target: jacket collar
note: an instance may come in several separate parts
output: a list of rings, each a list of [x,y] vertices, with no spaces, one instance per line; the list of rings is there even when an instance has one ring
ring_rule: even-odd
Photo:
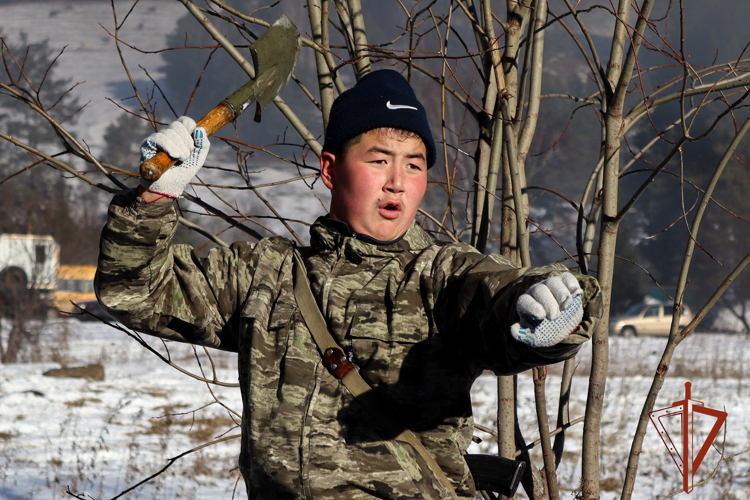
[[[404,251],[419,252],[433,243],[431,237],[414,221],[404,235],[394,241],[383,242],[366,235],[360,235],[354,232],[346,222],[334,219],[327,215],[318,218],[310,229],[310,243],[313,248],[331,250],[343,247],[347,249],[353,250],[362,255],[382,256]]]

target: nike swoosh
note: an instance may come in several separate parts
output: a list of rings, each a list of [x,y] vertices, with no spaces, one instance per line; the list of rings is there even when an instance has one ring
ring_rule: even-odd
[[[388,109],[393,110],[403,109],[407,109],[418,110],[416,107],[405,105],[400,105],[392,104],[389,100],[386,105]]]

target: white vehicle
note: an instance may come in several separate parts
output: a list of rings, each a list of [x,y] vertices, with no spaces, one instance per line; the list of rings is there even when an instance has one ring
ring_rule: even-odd
[[[672,305],[646,304],[632,306],[623,316],[611,318],[610,326],[610,334],[618,334],[627,337],[639,335],[645,335],[668,336],[672,321]],[[688,306],[683,305],[682,314],[679,323],[680,328],[687,326],[693,318],[693,314]]]
[[[0,234],[0,307],[0,314],[8,312],[18,306],[17,301],[23,297],[28,301],[28,291],[33,291],[38,298],[46,299],[57,286],[57,275],[59,264],[59,247],[52,236],[44,235],[10,234]]]

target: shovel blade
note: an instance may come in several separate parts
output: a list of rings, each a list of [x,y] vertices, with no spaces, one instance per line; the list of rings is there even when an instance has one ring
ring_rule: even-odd
[[[265,89],[258,94],[257,101],[259,106],[263,108],[273,99],[288,82],[299,57],[301,42],[299,31],[286,15],[282,15],[250,48],[256,72],[256,78],[273,69],[276,73],[273,84],[267,83]]]
[[[257,102],[255,121],[259,123],[262,110],[275,98],[288,82],[299,57],[301,42],[299,31],[287,16],[283,15],[271,27],[266,30],[250,48],[255,71],[255,78],[230,95],[223,103],[231,107],[236,118],[250,106],[253,102]]]

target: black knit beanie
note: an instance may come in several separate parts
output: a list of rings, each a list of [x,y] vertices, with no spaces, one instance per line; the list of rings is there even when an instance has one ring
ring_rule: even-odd
[[[427,168],[432,167],[436,160],[436,150],[425,109],[419,101],[407,80],[398,72],[386,69],[371,72],[360,79],[356,85],[339,95],[332,106],[328,125],[326,129],[323,151],[339,154],[342,147],[347,141],[370,130],[383,127],[389,127],[411,131],[419,135],[425,144],[427,155]]]

